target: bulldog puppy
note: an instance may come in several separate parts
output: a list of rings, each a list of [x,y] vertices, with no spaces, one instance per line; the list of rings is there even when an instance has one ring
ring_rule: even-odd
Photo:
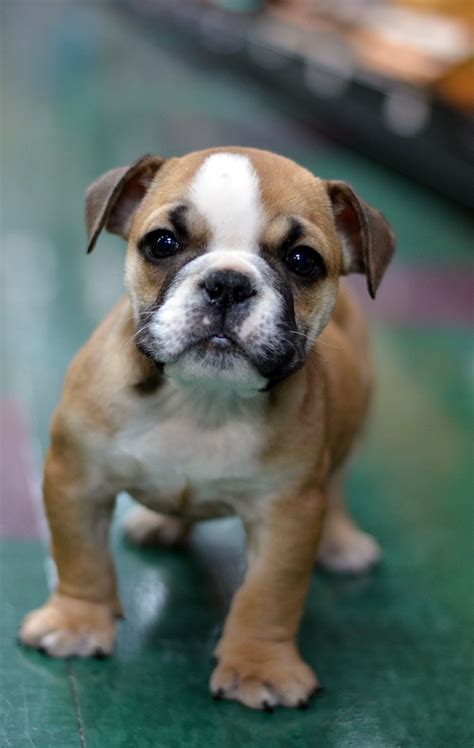
[[[320,684],[297,650],[296,637],[315,560],[334,570],[359,573],[375,563],[380,553],[376,542],[356,526],[344,509],[344,466],[368,410],[372,376],[366,331],[361,314],[339,279],[350,272],[365,273],[369,293],[373,298],[394,251],[394,237],[382,215],[362,201],[346,183],[319,179],[292,161],[265,151],[233,147],[202,151],[179,158],[144,157],[132,166],[109,171],[89,187],[85,203],[90,252],[103,228],[129,239],[125,273],[127,294],[108,315],[73,361],[52,426],[51,445],[45,461],[44,496],[58,576],[58,586],[47,603],[27,616],[21,630],[21,642],[55,657],[108,655],[113,649],[116,618],[122,613],[107,538],[116,495],[125,490],[145,507],[127,523],[130,536],[139,542],[180,543],[195,521],[228,515],[240,516],[247,535],[247,572],[235,596],[216,652],[217,662],[209,687],[216,698],[234,699],[254,709],[304,706]]]

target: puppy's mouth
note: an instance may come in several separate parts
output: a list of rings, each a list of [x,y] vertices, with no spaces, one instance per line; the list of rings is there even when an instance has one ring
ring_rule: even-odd
[[[192,352],[197,356],[207,359],[214,359],[222,367],[237,357],[246,358],[250,363],[250,357],[236,337],[226,331],[221,331],[201,336],[189,342],[182,354]]]
[[[305,362],[300,337],[295,337],[288,325],[282,323],[271,337],[265,336],[258,328],[242,340],[233,320],[213,319],[208,317],[203,325],[201,315],[195,315],[199,318],[189,321],[186,333],[177,337],[173,347],[169,346],[167,350],[159,347],[153,333],[146,324],[137,344],[142,353],[150,357],[168,376],[177,377],[187,381],[209,379],[214,379],[229,382],[258,381],[260,389],[272,386],[300,367]]]
[[[227,353],[239,353],[244,355],[244,351],[235,339],[231,336],[223,332],[211,335],[201,340],[194,344],[195,345],[201,346],[210,352]]]
[[[210,338],[208,342],[211,346],[215,346],[221,349],[227,348],[233,345],[233,341],[227,335],[223,333],[218,334],[214,335]]]
[[[214,331],[194,335],[178,353],[163,363],[163,371],[166,377],[177,379],[181,382],[216,387],[222,391],[237,390],[241,393],[259,391],[264,389],[267,383],[265,378],[260,372],[251,350],[246,350],[243,343],[227,331]]]

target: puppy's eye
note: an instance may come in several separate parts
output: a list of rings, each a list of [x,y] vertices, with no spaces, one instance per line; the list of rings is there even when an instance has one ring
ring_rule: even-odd
[[[315,250],[307,246],[299,246],[289,251],[285,258],[285,263],[290,271],[298,275],[308,278],[313,278],[325,275],[326,269],[321,255]]]
[[[179,242],[171,231],[163,229],[157,229],[145,235],[140,241],[139,248],[149,260],[155,260],[168,257],[177,253],[180,248]]]

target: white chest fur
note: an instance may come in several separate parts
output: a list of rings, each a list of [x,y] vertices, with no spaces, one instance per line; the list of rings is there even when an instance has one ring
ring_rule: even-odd
[[[235,400],[223,395],[200,393],[167,382],[157,393],[134,404],[130,419],[114,441],[113,450],[114,474],[123,481],[130,492],[158,510],[179,510],[177,503],[184,490],[188,494],[191,505],[198,510],[198,505],[228,502],[231,509],[238,502],[245,502],[273,492],[279,480],[274,471],[262,464],[260,454],[264,446],[263,413],[266,395],[259,395],[253,398]]]

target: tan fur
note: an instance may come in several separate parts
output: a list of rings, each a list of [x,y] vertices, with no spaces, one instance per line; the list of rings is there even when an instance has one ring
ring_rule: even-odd
[[[45,464],[44,494],[59,582],[53,597],[43,608],[28,615],[20,635],[25,644],[42,648],[53,655],[108,653],[113,647],[114,617],[121,614],[112,562],[107,546],[107,535],[116,495],[125,489],[149,508],[129,522],[128,531],[138,542],[182,543],[193,520],[232,513],[241,516],[248,536],[248,565],[245,581],[235,597],[216,653],[219,659],[210,687],[217,697],[236,699],[251,707],[303,705],[319,685],[316,677],[297,652],[296,636],[321,535],[320,561],[340,570],[361,570],[372,564],[379,551],[350,520],[343,506],[341,480],[343,465],[364,422],[369,404],[372,377],[367,337],[362,315],[344,287],[340,286],[331,320],[314,344],[304,367],[261,396],[257,410],[252,403],[233,421],[212,424],[229,444],[253,449],[251,439],[239,433],[240,416],[255,438],[254,464],[231,469],[249,469],[248,481],[236,492],[230,480],[221,495],[202,497],[199,485],[188,482],[165,488],[152,484],[134,449],[140,424],[146,424],[154,407],[174,439],[166,408],[177,394],[172,384],[161,380],[153,364],[135,348],[137,306],[155,299],[162,282],[159,269],[144,266],[135,249],[140,236],[166,213],[164,207],[178,201],[201,163],[215,149],[167,161],[147,159],[148,178],[151,163],[156,173],[126,232],[129,238],[127,273],[130,295],[119,302],[77,355],[67,375],[62,399],[53,420],[51,445]],[[222,150],[249,155],[258,173],[267,221],[263,242],[281,234],[285,215],[299,215],[308,237],[325,259],[329,276],[319,290],[295,294],[296,316],[307,321],[317,306],[334,303],[329,299],[342,271],[341,247],[326,184],[289,160],[261,151],[235,148]],[[200,426],[198,405],[189,418],[197,420],[192,452],[197,462],[208,463],[210,478],[214,468],[208,452],[212,430]],[[117,227],[111,208],[95,204],[92,190],[88,216],[93,232],[106,219]],[[136,393],[150,382],[157,390],[147,399]],[[205,237],[206,228],[196,216],[196,231]],[[100,194],[111,194],[112,184],[101,185]],[[126,183],[128,171],[121,169],[118,176]],[[114,200],[121,201],[116,189]]]

